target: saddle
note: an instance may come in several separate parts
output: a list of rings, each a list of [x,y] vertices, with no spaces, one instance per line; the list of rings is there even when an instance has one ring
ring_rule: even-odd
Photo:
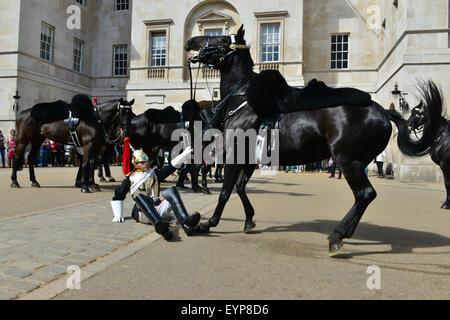
[[[251,80],[246,94],[247,100],[255,112],[260,118],[267,119],[279,117],[280,114],[290,113],[299,111],[314,110],[345,105],[350,106],[366,107],[372,103],[371,96],[367,93],[357,89],[351,88],[330,88],[324,83],[315,79],[311,80],[305,88],[301,89],[290,87],[279,71],[273,70],[267,70],[262,72]]]
[[[31,108],[31,116],[33,119],[38,120],[46,124],[58,121],[63,120],[65,125],[68,127],[70,134],[68,144],[78,146],[76,147],[81,147],[81,143],[76,131],[77,126],[80,120],[85,120],[83,121],[94,119],[103,128],[98,112],[93,105],[89,97],[81,94],[73,96],[71,104],[68,104],[61,100],[54,102],[37,104]]]

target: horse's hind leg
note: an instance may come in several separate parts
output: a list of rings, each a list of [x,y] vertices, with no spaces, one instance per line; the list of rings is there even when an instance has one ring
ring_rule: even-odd
[[[255,170],[255,165],[249,165],[242,169],[239,175],[236,185],[236,190],[241,200],[244,207],[246,218],[244,228],[244,232],[248,232],[255,228],[255,223],[253,222],[254,210],[249,200],[245,190],[247,184]]]
[[[32,183],[31,187],[36,188],[40,188],[40,184],[37,181],[35,176],[34,165],[37,158],[39,154],[41,147],[41,146],[45,139],[45,137],[41,135],[34,139],[31,143],[31,149],[28,157],[28,161],[30,180]]]
[[[101,190],[98,184],[95,183],[95,169],[97,161],[93,159],[95,159],[95,158],[90,160],[89,171],[89,181],[88,185],[91,187],[92,191],[96,192],[101,191]]]
[[[207,182],[208,172],[211,167],[211,165],[208,165],[204,164],[201,169],[202,177],[202,185],[203,193],[209,195],[211,194],[210,190],[208,189]]]
[[[450,209],[450,167],[449,165],[441,164],[441,166],[440,166],[443,173],[444,179],[447,195],[446,200],[441,207],[441,209]]]
[[[191,183],[193,191],[197,193],[198,192],[203,192],[203,191],[202,187],[199,186],[198,179],[199,173],[201,169],[202,165],[201,164],[197,165],[199,164],[195,165],[192,165],[191,170]]]
[[[341,222],[336,227],[333,233],[328,237],[329,245],[329,253],[331,256],[335,255],[342,246],[342,239],[347,238],[351,238],[368,205],[376,198],[376,192],[369,181],[367,176],[365,173],[365,166],[359,162],[351,162],[353,163],[342,165],[343,173],[349,185],[353,192],[355,198],[355,202],[353,206]]]

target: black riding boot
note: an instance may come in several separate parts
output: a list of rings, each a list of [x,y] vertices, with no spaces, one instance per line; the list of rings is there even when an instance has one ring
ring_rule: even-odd
[[[195,230],[195,228],[200,220],[200,213],[196,212],[190,216],[189,215],[176,188],[171,186],[169,189],[165,190],[161,195],[170,203],[175,215],[180,222],[183,229],[188,236],[192,235]]]
[[[166,240],[169,240],[173,237],[169,229],[169,223],[161,219],[161,217],[155,209],[153,200],[149,197],[142,194],[140,194],[135,197],[135,202],[139,209],[151,222],[154,226],[157,233],[162,235]]]

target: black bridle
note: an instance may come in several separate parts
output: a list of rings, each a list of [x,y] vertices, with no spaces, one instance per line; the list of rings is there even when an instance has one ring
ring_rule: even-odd
[[[191,99],[195,99],[195,89],[193,87],[192,73],[190,63],[199,63],[199,69],[202,62],[208,57],[214,54],[224,54],[224,56],[220,57],[218,65],[206,65],[209,69],[215,68],[219,69],[221,65],[239,50],[248,50],[248,46],[244,44],[236,44],[236,35],[230,35],[231,39],[231,44],[227,45],[210,46],[211,38],[208,36],[204,47],[199,50],[197,55],[193,56],[188,60],[188,64],[190,76],[191,94]],[[241,105],[226,116],[223,115],[223,111],[227,103],[234,96],[238,94],[239,89],[251,78],[252,72],[250,71],[233,87],[231,92],[215,106],[213,106],[212,117],[207,117],[208,123],[204,130],[214,127],[220,122],[220,127],[224,126],[225,121],[243,107],[245,106],[245,104]]]

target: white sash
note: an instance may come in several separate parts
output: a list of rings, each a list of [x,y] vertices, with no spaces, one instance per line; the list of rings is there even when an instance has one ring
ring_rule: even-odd
[[[131,186],[130,190],[130,194],[134,195],[133,194],[139,189],[139,187],[149,179],[153,173],[153,169],[151,169],[145,173],[140,179]]]

